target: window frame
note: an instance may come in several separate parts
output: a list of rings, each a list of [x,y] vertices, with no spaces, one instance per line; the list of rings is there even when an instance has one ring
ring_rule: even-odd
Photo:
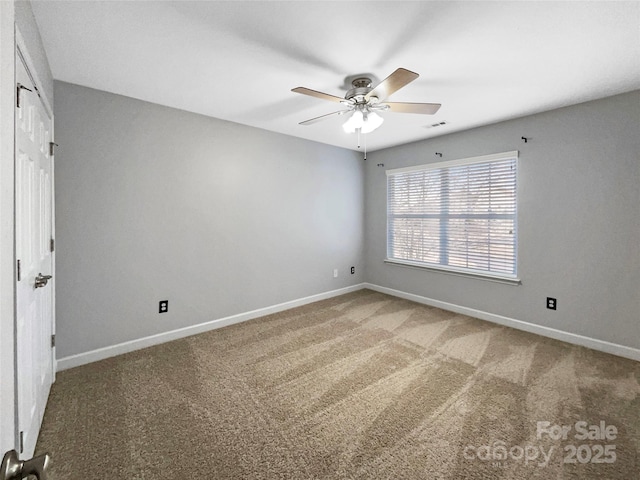
[[[521,281],[518,276],[518,173],[519,153],[517,150],[493,154],[407,167],[386,170],[387,189],[386,200],[386,254],[384,262],[388,264],[412,268],[424,269],[436,272],[514,285],[520,285]],[[473,268],[458,267],[440,263],[432,263],[391,257],[391,243],[392,227],[391,222],[393,218],[390,207],[390,177],[405,173],[449,169],[455,167],[474,165],[481,165],[513,159],[515,163],[514,192],[514,200],[515,206],[513,216],[513,229],[514,233],[513,250],[514,273],[508,273],[471,269]],[[439,242],[442,243],[442,237],[438,235]],[[442,197],[438,196],[439,202]]]

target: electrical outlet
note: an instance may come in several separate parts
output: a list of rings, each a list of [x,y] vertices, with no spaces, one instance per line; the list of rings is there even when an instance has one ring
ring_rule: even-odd
[[[333,272],[333,277],[336,278],[338,277],[338,269],[334,269]]]
[[[355,274],[355,266],[352,266],[350,271],[352,275]]]
[[[547,308],[552,310],[556,310],[557,308],[557,298],[547,297],[546,302]]]
[[[166,313],[168,310],[168,300],[164,300],[159,302],[159,313]]]

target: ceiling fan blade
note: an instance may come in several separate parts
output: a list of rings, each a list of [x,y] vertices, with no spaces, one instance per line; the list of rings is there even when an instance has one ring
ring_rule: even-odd
[[[406,113],[425,114],[429,115],[434,114],[438,111],[442,104],[432,103],[414,103],[392,102],[384,102],[384,104],[389,106],[389,111],[399,113]]]
[[[365,97],[366,101],[373,97],[377,97],[381,102],[393,93],[419,77],[417,73],[401,68],[399,68],[381,82],[370,92]]]
[[[297,87],[291,90],[293,92],[302,94],[318,98],[335,102],[342,102],[346,100],[344,98],[335,96],[303,87]]]
[[[341,110],[339,111],[338,111],[327,114],[307,120],[299,123],[301,125],[309,125],[323,120],[334,115],[341,115],[345,113],[352,111],[350,110]]]

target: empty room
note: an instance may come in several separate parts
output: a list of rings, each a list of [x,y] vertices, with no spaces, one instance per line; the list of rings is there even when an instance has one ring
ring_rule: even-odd
[[[640,1],[374,1],[2,0],[0,10],[0,480],[173,479],[632,479],[640,476]]]

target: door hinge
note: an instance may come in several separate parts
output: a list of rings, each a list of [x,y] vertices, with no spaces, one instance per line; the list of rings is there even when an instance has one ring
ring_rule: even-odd
[[[20,94],[21,90],[26,90],[30,92],[34,91],[30,89],[19,83],[17,85],[16,105],[17,108],[20,108]]]
[[[24,431],[20,431],[19,438],[19,443],[20,453],[23,453],[24,451]]]
[[[19,260],[17,260],[17,271],[16,273],[17,277],[17,281],[21,281],[21,261]]]
[[[54,334],[52,335],[51,336],[51,346],[52,348],[56,346],[55,341],[55,334]]]
[[[50,252],[52,252],[52,254],[55,250],[55,241],[52,237],[50,240]]]
[[[49,145],[49,154],[50,156],[54,156],[54,150],[57,145],[58,147],[58,144],[54,142],[50,142]]]

